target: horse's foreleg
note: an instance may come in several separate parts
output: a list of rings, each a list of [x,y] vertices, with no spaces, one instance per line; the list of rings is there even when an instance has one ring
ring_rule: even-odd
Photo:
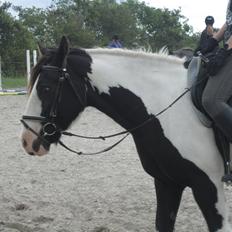
[[[159,232],[171,232],[174,230],[174,226],[182,194],[184,187],[178,186],[174,184],[166,183],[160,182],[162,181],[155,180],[155,184],[157,200],[156,224],[156,230]]]
[[[218,181],[217,185],[213,184],[208,178],[203,177],[197,179],[199,180],[195,180],[193,186],[191,186],[193,193],[194,197],[200,208],[203,214],[208,226],[210,232],[232,232],[232,230],[229,223],[228,216],[228,212],[222,183]]]

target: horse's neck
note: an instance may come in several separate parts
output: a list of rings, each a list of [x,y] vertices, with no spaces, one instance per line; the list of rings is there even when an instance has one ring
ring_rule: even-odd
[[[130,123],[138,124],[148,117],[149,114],[156,114],[173,101],[184,89],[186,87],[185,72],[181,64],[181,61],[174,58],[151,56],[141,55],[138,53],[114,55],[110,53],[100,54],[90,53],[93,59],[93,64],[92,68],[93,73],[90,77],[92,85],[96,88],[104,101],[102,104],[97,104],[94,106],[113,118],[117,115],[118,121],[127,118]]]
[[[170,57],[156,54],[150,55],[137,52],[133,52],[113,51],[111,54],[109,50],[105,50],[109,52],[95,53],[91,54],[93,61],[92,70],[93,68],[93,74],[91,77],[92,84],[97,87],[100,92],[109,93],[110,87],[116,87],[121,86],[131,91],[142,98],[155,97],[160,98],[163,93],[167,96],[182,90],[186,87],[186,71],[182,65],[183,61],[175,57]]]

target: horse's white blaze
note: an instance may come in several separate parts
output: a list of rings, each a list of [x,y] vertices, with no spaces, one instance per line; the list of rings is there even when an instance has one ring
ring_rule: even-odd
[[[37,138],[37,136],[30,131],[24,127],[23,127],[21,135],[23,146],[27,153],[32,153],[36,155],[41,155],[39,156],[46,154],[48,151],[42,146],[41,145],[38,151],[34,151],[33,147],[33,143]],[[34,86],[27,102],[26,108],[24,114],[24,115],[33,116],[40,116],[42,111],[41,102],[38,97],[36,87],[37,80]],[[36,132],[39,133],[41,129],[41,125],[39,121],[27,120],[26,119],[27,124]]]
[[[94,50],[95,51],[88,50],[94,60],[92,65],[93,73],[90,77],[93,86],[96,86],[100,92],[109,93],[110,87],[122,86],[122,87],[130,90],[143,100],[148,112],[155,115],[166,107],[175,100],[178,96],[184,92],[187,85],[187,72],[182,65],[183,60],[177,58],[165,56],[138,54],[131,52],[121,55],[122,51],[113,52],[105,52]],[[199,121],[193,109],[189,93],[183,97],[172,107],[158,117],[164,130],[165,135],[179,151],[183,158],[187,159],[194,163],[205,172],[216,186],[222,185],[220,180],[224,171],[222,160],[215,143],[212,130],[203,126]],[[217,210],[225,217],[224,228],[229,228],[221,231],[232,231],[228,223],[228,216],[224,209],[224,191],[218,192],[218,199]]]

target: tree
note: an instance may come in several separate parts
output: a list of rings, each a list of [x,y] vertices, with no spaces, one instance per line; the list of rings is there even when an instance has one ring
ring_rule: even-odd
[[[49,31],[47,27],[47,10],[39,8],[34,7],[30,8],[26,8],[24,9],[21,7],[15,7],[15,9],[18,13],[19,21],[25,27],[33,34],[35,40],[40,41],[46,41],[50,39],[49,36]]]
[[[184,16],[181,15],[181,10],[179,9],[171,11],[167,9],[157,9],[152,7],[148,7],[143,3],[138,5],[140,6],[133,9],[137,10],[136,14],[137,16],[137,22],[138,26],[141,30],[140,35],[139,42],[141,45],[141,42],[148,46],[153,50],[156,50],[164,46],[168,46],[169,49],[175,49],[184,46],[186,38],[188,38],[192,32],[192,27],[188,26],[187,21]],[[131,0],[129,4],[133,4],[133,1]]]
[[[17,23],[27,29],[33,36],[35,41],[43,42],[46,47],[53,47],[57,45],[62,35],[68,36],[71,41],[72,46],[78,46],[87,48],[97,46],[106,46],[113,35],[117,34],[122,41],[125,47],[130,48],[142,47],[149,48],[154,51],[166,45],[169,49],[174,50],[182,47],[191,46],[195,47],[197,35],[193,33],[192,27],[188,25],[188,21],[181,13],[181,9],[172,10],[164,9],[158,9],[148,6],[143,2],[136,0],[128,0],[119,4],[116,0],[53,0],[52,5],[46,9],[42,9],[34,7],[25,9],[18,7],[17,9],[19,16]]]
[[[32,36],[24,26],[19,22],[9,13],[9,9],[11,4],[7,3],[3,3],[0,7],[0,23],[1,39],[0,54],[2,58],[2,68],[4,72],[9,75],[13,75],[17,72],[23,74],[25,71],[25,65],[23,62],[25,58],[25,50],[32,48],[34,44]]]
[[[54,42],[54,44],[58,44],[60,39],[63,35],[67,35],[69,38],[73,46],[78,46],[87,48],[92,47],[97,43],[95,39],[95,32],[86,27],[85,16],[82,11],[82,9],[79,9],[75,3],[68,0],[62,0],[62,5],[60,1],[58,4],[48,10],[47,15],[48,15],[47,20],[47,24],[50,29],[51,34],[50,37]]]
[[[117,34],[123,42],[124,46],[128,47],[132,47],[133,44],[136,40],[137,31],[136,24],[136,19],[127,4],[119,4],[112,0],[105,0],[103,1],[92,1],[89,6],[86,16],[86,24],[91,30],[95,30],[97,40],[99,41],[99,45],[106,46],[113,35]]]
[[[93,46],[96,42],[94,38],[94,33],[86,28],[84,18],[82,11],[79,11],[76,4],[71,0],[61,0],[57,1],[53,1],[53,5],[45,9],[35,8],[37,7],[22,9],[18,9],[19,15],[19,19],[33,34],[36,41],[41,42],[48,47],[53,47],[57,45],[62,35],[67,35],[71,41],[72,45],[75,46],[89,47]]]

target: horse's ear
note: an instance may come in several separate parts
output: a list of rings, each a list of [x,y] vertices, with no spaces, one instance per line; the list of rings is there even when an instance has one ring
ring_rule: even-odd
[[[67,65],[65,64],[67,56],[69,52],[69,41],[67,37],[65,36],[64,35],[61,39],[59,47],[57,51],[57,54],[55,60],[55,65],[62,68]]]
[[[39,41],[37,45],[38,49],[39,57],[40,57],[46,54],[46,47],[45,49]]]

